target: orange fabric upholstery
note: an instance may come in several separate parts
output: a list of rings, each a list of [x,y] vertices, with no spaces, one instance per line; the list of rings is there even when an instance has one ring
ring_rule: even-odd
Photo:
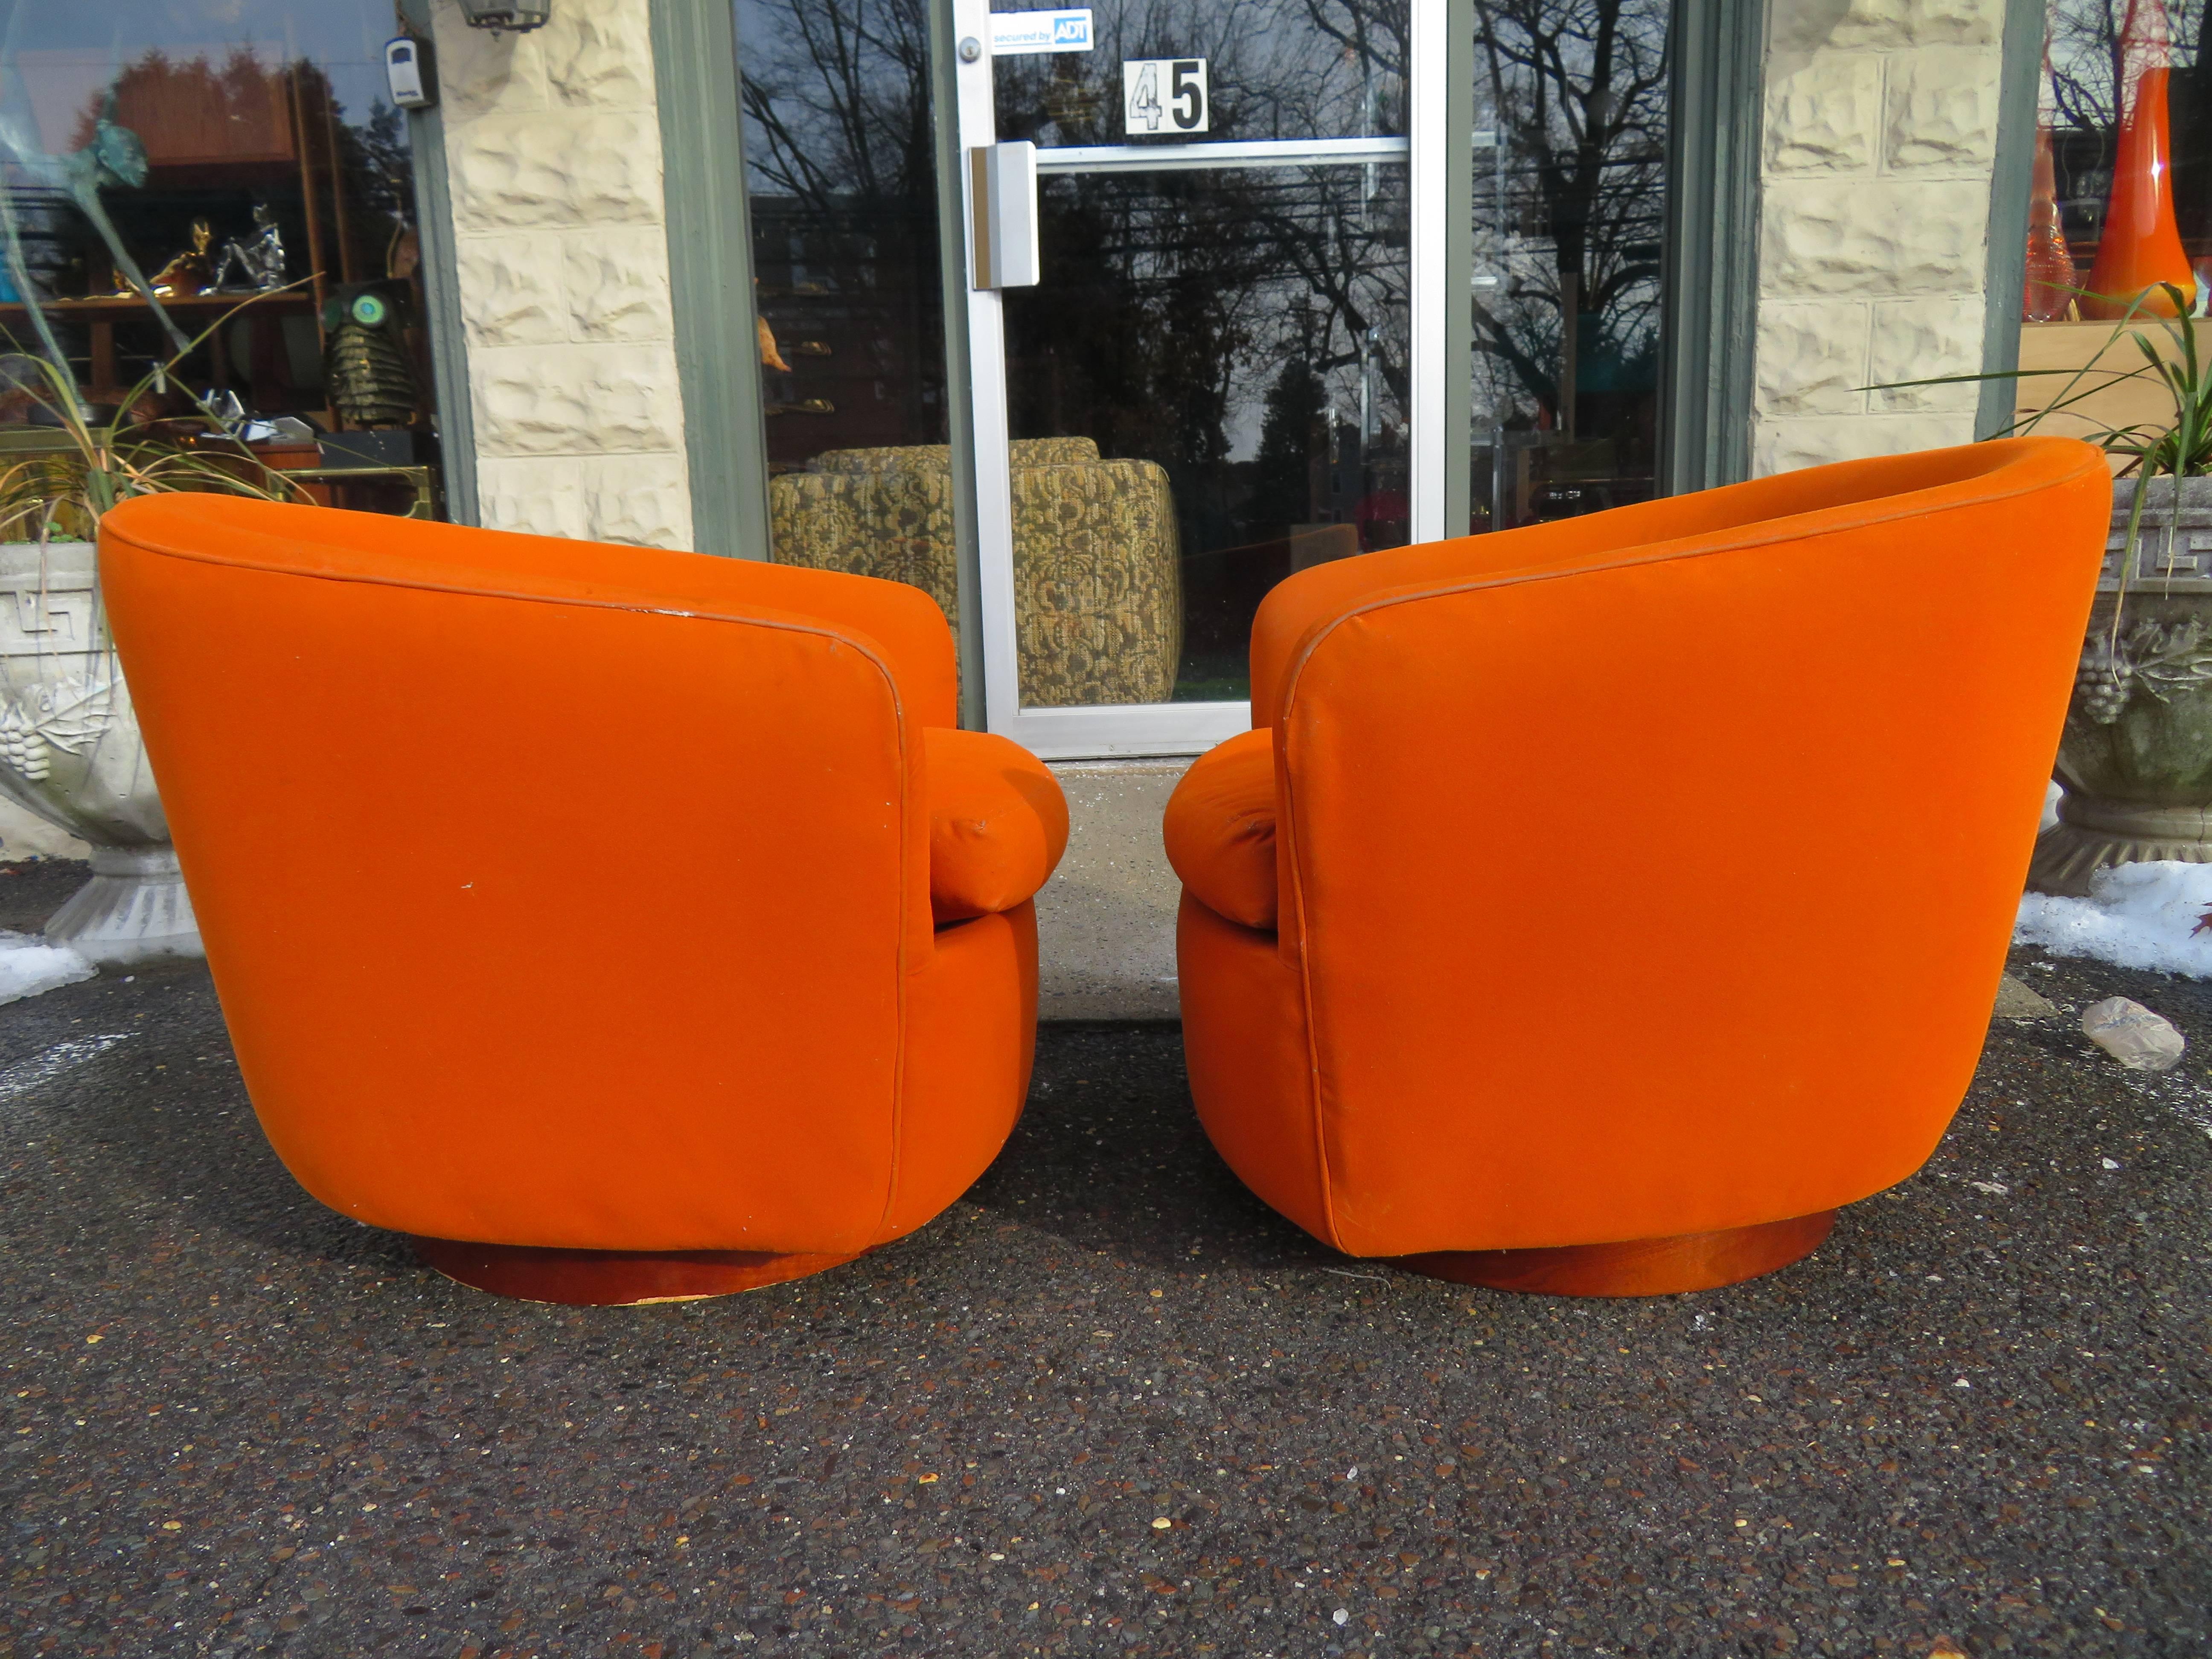
[[[1198,758],[1179,782],[1165,811],[1163,832],[1170,862],[1192,896],[1216,915],[1248,927],[1273,930],[1277,914],[1275,766],[1271,728],[1260,727],[1225,741]]]
[[[1895,1183],[1925,1160],[1960,1102],[1984,1039],[2107,533],[2109,472],[2096,450],[2069,440],[2022,439],[1806,471],[1518,532],[1352,558],[1292,575],[1265,600],[1253,634],[1254,722],[1273,730],[1279,918],[1274,933],[1207,897],[1255,887],[1249,866],[1233,885],[1174,830],[1188,885],[1178,941],[1189,1077],[1202,1121],[1221,1152],[1268,1202],[1339,1249],[1364,1256],[1601,1243],[1746,1227],[1830,1209]],[[1170,821],[1226,820],[1217,798],[1252,750],[1190,769]]]
[[[851,1253],[921,1225],[975,1177],[1001,1145],[1025,1092],[1036,987],[1033,911],[1024,902],[939,933],[931,915],[929,728],[955,719],[953,647],[940,611],[919,589],[844,574],[204,495],[133,500],[102,521],[104,593],[248,1091],[279,1156],[314,1196],[365,1223],[452,1240],[605,1249]]]
[[[1051,773],[1025,749],[1002,736],[949,729],[926,730],[930,817],[930,890],[933,913],[939,923],[1012,909],[1034,897],[1066,849],[1069,823],[1065,799]]]

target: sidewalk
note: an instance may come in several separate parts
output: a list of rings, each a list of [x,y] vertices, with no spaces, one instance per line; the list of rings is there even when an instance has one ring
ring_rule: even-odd
[[[500,1302],[435,1278],[398,1242],[326,1212],[290,1183],[254,1127],[204,969],[182,964],[93,981],[0,1010],[0,1128],[6,1132],[0,1488],[11,1527],[0,1650],[26,1655],[963,1654],[1559,1655],[2200,1655],[2212,1650],[2212,988],[2024,956],[2014,973],[2061,1005],[2130,994],[2177,1020],[2197,1044],[2179,1074],[2138,1079],[2089,1048],[2069,1019],[1998,1023],[1967,1105],[1927,1172],[1851,1211],[1808,1261],[1738,1289],[1649,1302],[1588,1304],[1481,1293],[1331,1255],[1249,1198],[1207,1149],[1189,1110],[1173,1027],[1048,1027],[1028,1116],[969,1198],[919,1235],[830,1274],[733,1299],[625,1312]],[[40,896],[0,890],[0,921]]]

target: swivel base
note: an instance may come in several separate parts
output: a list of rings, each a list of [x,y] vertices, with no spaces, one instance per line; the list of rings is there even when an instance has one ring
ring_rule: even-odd
[[[1808,1255],[1827,1237],[1836,1217],[1832,1210],[1781,1221],[1712,1232],[1598,1244],[1479,1251],[1436,1252],[1393,1258],[1394,1264],[1415,1273],[1461,1283],[1506,1291],[1578,1297],[1634,1297],[1677,1294],[1736,1284],[1776,1270]]]
[[[443,1275],[474,1288],[519,1299],[574,1305],[631,1305],[698,1300],[752,1290],[818,1273],[854,1259],[853,1255],[810,1255],[737,1251],[630,1252],[487,1244],[415,1237],[411,1242],[418,1257]]]

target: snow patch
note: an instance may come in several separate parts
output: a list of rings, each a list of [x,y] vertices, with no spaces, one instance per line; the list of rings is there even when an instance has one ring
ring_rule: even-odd
[[[2087,899],[2025,894],[2016,923],[2014,943],[2039,946],[2057,955],[2089,957],[2126,968],[2165,971],[2195,977],[2212,977],[2212,931],[2196,932],[2199,920],[2212,905],[2212,865],[2160,861],[2125,865],[2097,872]]]
[[[39,936],[0,931],[0,1006],[40,994],[54,988],[96,976],[96,966],[72,949],[52,944]]]

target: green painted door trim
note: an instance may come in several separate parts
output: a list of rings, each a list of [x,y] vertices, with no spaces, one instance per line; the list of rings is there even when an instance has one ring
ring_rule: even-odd
[[[1983,373],[2008,374],[2017,368],[2029,212],[2046,20],[2045,0],[2008,0],[2003,26],[2000,99],[1987,246]],[[2018,386],[2011,379],[1982,382],[1975,428],[1978,439],[2002,434],[2014,422]]]
[[[452,521],[470,526],[481,523],[468,359],[441,115],[437,105],[408,112],[408,126],[434,380],[433,390],[447,515]],[[409,31],[422,40],[432,40],[431,0],[400,0],[400,14]]]
[[[663,153],[665,214],[677,356],[683,404],[695,550],[709,554],[764,559],[769,553],[768,475],[739,105],[739,69],[730,0],[649,0],[649,23]]]
[[[1659,488],[1662,493],[1680,493],[1741,481],[1749,476],[1752,454],[1765,0],[1675,0],[1672,21],[1666,235],[1663,264]]]

